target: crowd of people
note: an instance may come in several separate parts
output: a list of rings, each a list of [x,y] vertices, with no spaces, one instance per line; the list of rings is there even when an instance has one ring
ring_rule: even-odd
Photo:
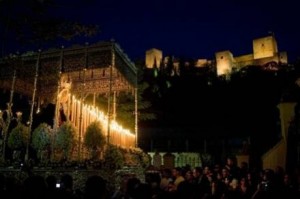
[[[175,199],[254,199],[285,198],[292,199],[300,198],[300,170],[296,169],[294,173],[287,173],[280,167],[278,167],[274,170],[270,169],[262,170],[254,169],[250,170],[247,163],[244,162],[240,167],[236,166],[232,158],[228,158],[225,165],[221,165],[217,164],[212,166],[208,166],[192,168],[188,166],[181,168],[177,167],[172,169],[162,169],[157,172],[149,171],[146,177],[146,183],[142,183],[137,179],[129,179],[127,185],[127,191],[123,192],[125,195],[119,195],[114,199],[126,198],[130,198]]]
[[[157,170],[147,170],[145,177],[145,182],[135,177],[124,178],[119,187],[114,190],[108,190],[107,181],[101,177],[96,175],[88,177],[85,183],[85,188],[82,190],[73,190],[73,179],[71,175],[67,174],[58,179],[54,176],[49,176],[45,178],[35,175],[29,176],[26,180],[21,183],[17,183],[16,179],[0,174],[0,197],[4,199],[9,198],[29,198],[33,199],[37,198],[74,199],[102,199],[106,198],[115,199],[210,199],[258,199],[281,198],[293,199],[300,198],[300,169],[296,169],[294,173],[287,173],[281,168],[262,170],[249,169],[247,163],[242,164],[239,168],[232,159],[228,158],[226,164],[222,166],[218,164],[211,166],[198,167],[192,168],[188,166],[179,168],[179,167],[170,169],[164,168]]]
[[[0,174],[0,198],[7,199],[13,198],[16,199],[26,198],[31,199],[91,199],[95,198],[100,199],[109,198],[108,193],[106,189],[106,181],[102,177],[95,175],[88,178],[85,183],[85,188],[83,191],[78,189],[76,190],[73,189],[73,178],[71,175],[67,174],[62,175],[59,179],[51,175],[45,178],[41,176],[37,175],[32,175],[27,178],[21,183],[17,178],[13,177],[8,177]]]

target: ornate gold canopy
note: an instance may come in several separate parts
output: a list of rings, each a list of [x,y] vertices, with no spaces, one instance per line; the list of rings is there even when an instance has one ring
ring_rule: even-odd
[[[94,94],[106,93],[110,91],[110,85],[112,91],[132,91],[136,85],[137,69],[122,50],[119,45],[113,42],[102,42],[96,44],[69,48],[65,49],[64,48],[45,51],[28,53],[23,55],[10,57],[0,60],[0,88],[8,90],[11,88],[14,71],[16,72],[14,91],[24,95],[31,96],[33,92],[35,75],[39,77],[37,79],[36,94],[38,98],[45,102],[55,103],[57,94],[65,87],[69,87],[72,94],[76,96]],[[35,72],[38,67],[38,73]]]

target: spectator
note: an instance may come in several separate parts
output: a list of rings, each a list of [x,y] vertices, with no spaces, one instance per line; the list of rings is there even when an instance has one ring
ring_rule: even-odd
[[[87,199],[102,199],[106,198],[107,194],[106,186],[106,182],[102,177],[98,176],[92,176],[87,179],[85,187],[85,194],[84,198]]]

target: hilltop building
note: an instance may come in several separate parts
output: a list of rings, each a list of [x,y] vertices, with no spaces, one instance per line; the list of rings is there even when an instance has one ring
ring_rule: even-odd
[[[201,59],[195,60],[194,66],[198,68],[210,66],[214,63],[216,64],[216,72],[218,76],[227,75],[231,73],[233,69],[238,70],[248,65],[256,65],[265,66],[269,64],[271,66],[275,64],[288,64],[287,52],[279,52],[276,40],[273,34],[270,36],[264,37],[253,40],[253,50],[252,54],[248,54],[234,57],[234,55],[228,50],[217,52],[215,54],[215,60]],[[150,69],[155,66],[159,68],[163,59],[165,67],[170,57],[163,58],[163,51],[153,48],[146,52],[146,57],[145,61],[146,63],[146,67]],[[179,60],[172,58],[174,70],[172,74],[180,75],[179,66]]]
[[[159,67],[163,58],[163,56],[162,51],[155,48],[153,48],[151,49],[146,51],[146,61],[145,59],[146,67],[148,68],[152,68],[156,65],[158,67]]]
[[[287,64],[288,61],[286,52],[278,52],[277,42],[274,36],[268,36],[263,38],[253,39],[253,53],[234,57],[232,53],[228,50],[215,53],[216,60],[217,76],[225,75],[231,72],[234,67],[238,70],[245,66],[250,65],[258,65],[262,66],[270,63],[283,64]]]
[[[209,117],[219,120],[215,123],[207,124],[211,119],[206,119],[214,110],[226,110],[223,112],[229,112],[225,104],[232,100],[230,107],[232,107],[236,102],[234,97],[226,97],[223,104],[214,105],[206,109],[209,100],[216,99],[215,103],[223,100],[218,98],[227,92],[237,93],[235,89],[229,90],[224,89],[224,92],[219,92],[224,88],[217,85],[210,88],[206,87],[206,83],[210,86],[214,80],[211,80],[210,74],[219,76],[229,78],[231,73],[242,69],[252,65],[258,66],[265,70],[277,70],[283,65],[288,63],[287,52],[280,52],[274,35],[268,36],[254,39],[252,43],[252,52],[239,56],[235,56],[228,50],[220,51],[215,53],[215,59],[197,59],[187,63],[186,60],[179,60],[172,56],[163,56],[161,51],[157,49],[151,49],[146,52],[146,67],[151,73],[152,70],[166,72],[167,75],[174,76],[183,75],[185,71],[181,70],[192,66],[193,70],[188,71],[200,78],[194,78],[191,84],[185,84],[181,87],[177,85],[170,93],[177,97],[177,88],[181,89],[178,93],[178,97],[184,89],[196,82],[202,84],[197,87],[197,91],[204,92],[199,99],[192,95],[181,97],[177,102],[184,104],[184,108],[175,107],[180,115],[180,119],[176,120],[181,122],[180,124],[169,122],[175,126],[181,126],[177,130],[173,127],[164,127],[160,129],[155,127],[151,128],[147,127],[143,130],[143,142],[151,144],[145,144],[145,148],[151,151],[154,149],[173,151],[191,151],[203,148],[203,152],[206,153],[206,148],[217,149],[214,155],[218,158],[225,157],[226,151],[225,143],[230,143],[231,151],[237,151],[237,162],[244,162],[257,161],[262,163],[262,167],[274,169],[278,166],[285,168],[287,164],[293,165],[296,159],[289,156],[298,157],[299,153],[287,151],[296,151],[297,144],[291,144],[288,140],[288,130],[291,122],[295,117],[294,112],[296,103],[281,101],[277,108],[279,109],[281,130],[281,137],[278,142],[279,137],[273,137],[267,141],[270,143],[260,143],[258,149],[250,149],[256,153],[250,160],[248,145],[251,139],[244,141],[242,146],[238,144],[238,136],[235,138],[236,129],[226,122],[227,116],[231,115],[230,119],[240,117],[243,111],[238,111],[231,114],[226,113],[218,118],[214,115]],[[252,102],[245,97],[241,103],[237,103],[237,107],[241,107],[250,106],[256,108],[261,106],[261,102]],[[207,135],[218,131],[227,132],[235,139],[230,141],[230,137],[215,139]],[[258,127],[256,130],[262,131],[268,126],[266,132],[268,136],[272,133],[277,133],[277,129],[270,129],[267,123],[264,127]],[[194,118],[186,116],[191,112],[199,112],[203,111],[203,116],[197,116],[195,121],[187,121]],[[259,141],[264,139],[266,135],[253,135]],[[237,128],[248,128],[242,120]],[[189,75],[188,78],[183,78],[181,82],[185,83],[190,80]],[[269,114],[273,119],[275,111]],[[276,126],[279,121],[273,121]],[[198,81],[203,77],[204,82]],[[173,82],[178,83],[176,77]],[[223,154],[218,154],[221,149]],[[166,99],[172,99],[169,95]],[[260,92],[265,91],[265,89],[258,91]],[[189,102],[193,106],[188,106]],[[266,115],[268,110],[264,110]],[[216,148],[223,146],[219,150]],[[199,137],[195,138],[196,133]]]

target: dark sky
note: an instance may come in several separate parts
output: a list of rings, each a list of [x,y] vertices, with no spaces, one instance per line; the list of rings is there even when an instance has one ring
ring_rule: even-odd
[[[294,0],[209,0],[152,0],[148,1],[138,0],[55,0],[60,4],[52,8],[53,15],[74,19],[89,24],[96,24],[100,25],[101,33],[95,38],[86,40],[90,43],[113,38],[118,42],[131,59],[144,58],[146,50],[155,47],[163,50],[165,56],[169,54],[191,58],[204,58],[213,59],[216,51],[229,50],[236,56],[252,53],[252,39],[267,36],[270,31],[274,33],[278,43],[279,51],[287,51],[290,61],[294,61],[300,54],[300,31],[299,27],[300,22],[298,1]],[[240,125],[235,128],[241,131],[250,126],[249,131],[256,133],[263,133],[256,129],[263,131],[274,123],[266,122],[265,118],[276,115],[263,106],[270,103],[274,109],[275,105],[268,102],[270,94],[266,91],[272,91],[267,83],[272,81],[266,81],[266,87],[261,87],[258,81],[254,81],[249,88],[243,89],[245,94],[239,95],[241,86],[238,82],[231,92],[238,95],[238,97],[228,94],[226,89],[220,88],[216,91],[207,89],[208,94],[197,98],[193,96],[184,100],[202,100],[201,105],[206,106],[206,102],[211,106],[204,107],[208,114],[204,110],[203,118],[212,122],[216,120],[214,113],[219,113],[219,107],[226,107],[225,111],[218,115],[220,121],[219,125],[215,125],[217,131],[224,126],[229,128],[226,121],[231,120],[229,124],[235,125],[235,118]],[[219,104],[219,99],[223,98],[228,95],[223,104]],[[188,115],[191,109],[186,109],[184,113]],[[214,95],[208,92],[214,92],[216,97],[210,100]],[[200,106],[195,110],[203,111]],[[181,87],[184,91],[188,92],[187,88]],[[219,106],[214,106],[213,102],[217,102]],[[215,112],[209,110],[213,106]],[[82,44],[87,41],[77,41]],[[263,104],[260,99],[266,99]],[[174,90],[174,95],[179,94]],[[226,103],[231,101],[231,106]],[[274,92],[279,91],[275,87]],[[259,116],[253,117],[259,112]],[[226,115],[233,112],[231,116]],[[262,113],[261,108],[265,108]],[[12,45],[12,39],[9,44]],[[249,94],[252,98],[248,98]],[[187,103],[194,104],[189,101]]]
[[[192,0],[153,0],[149,1],[135,0],[112,0],[102,1],[90,0],[88,1],[76,0],[71,5],[67,3],[65,8],[76,14],[75,18],[91,23],[99,24],[102,31],[99,36],[99,40],[115,39],[132,59],[143,57],[146,50],[155,47],[163,50],[164,54],[171,54],[193,58],[213,58],[216,51],[229,50],[236,56],[252,52],[252,40],[261,37],[268,35],[270,31],[274,32],[278,45],[280,51],[287,51],[290,59],[293,60],[300,55],[300,32],[297,27],[300,23],[300,18],[297,13],[299,9],[294,0],[279,1],[277,0],[246,0],[242,1],[238,0],[212,0],[208,1]]]
[[[91,43],[101,40],[109,40],[113,37],[120,45],[132,60],[139,58],[144,58],[145,50],[155,47],[163,50],[164,55],[170,55],[181,56],[189,58],[214,58],[214,53],[218,51],[229,50],[236,56],[247,54],[252,52],[252,40],[261,37],[268,35],[270,31],[274,32],[277,40],[280,51],[287,51],[289,56],[290,61],[295,60],[296,56],[300,56],[300,29],[297,27],[300,23],[300,18],[297,13],[299,9],[295,0],[242,0],[208,0],[204,1],[198,0],[152,0],[148,1],[138,0],[56,0],[57,4],[53,9],[53,15],[71,18],[86,23],[99,25],[101,32],[97,38],[86,39]],[[42,2],[47,0],[38,0]],[[86,41],[79,41],[83,43]]]

